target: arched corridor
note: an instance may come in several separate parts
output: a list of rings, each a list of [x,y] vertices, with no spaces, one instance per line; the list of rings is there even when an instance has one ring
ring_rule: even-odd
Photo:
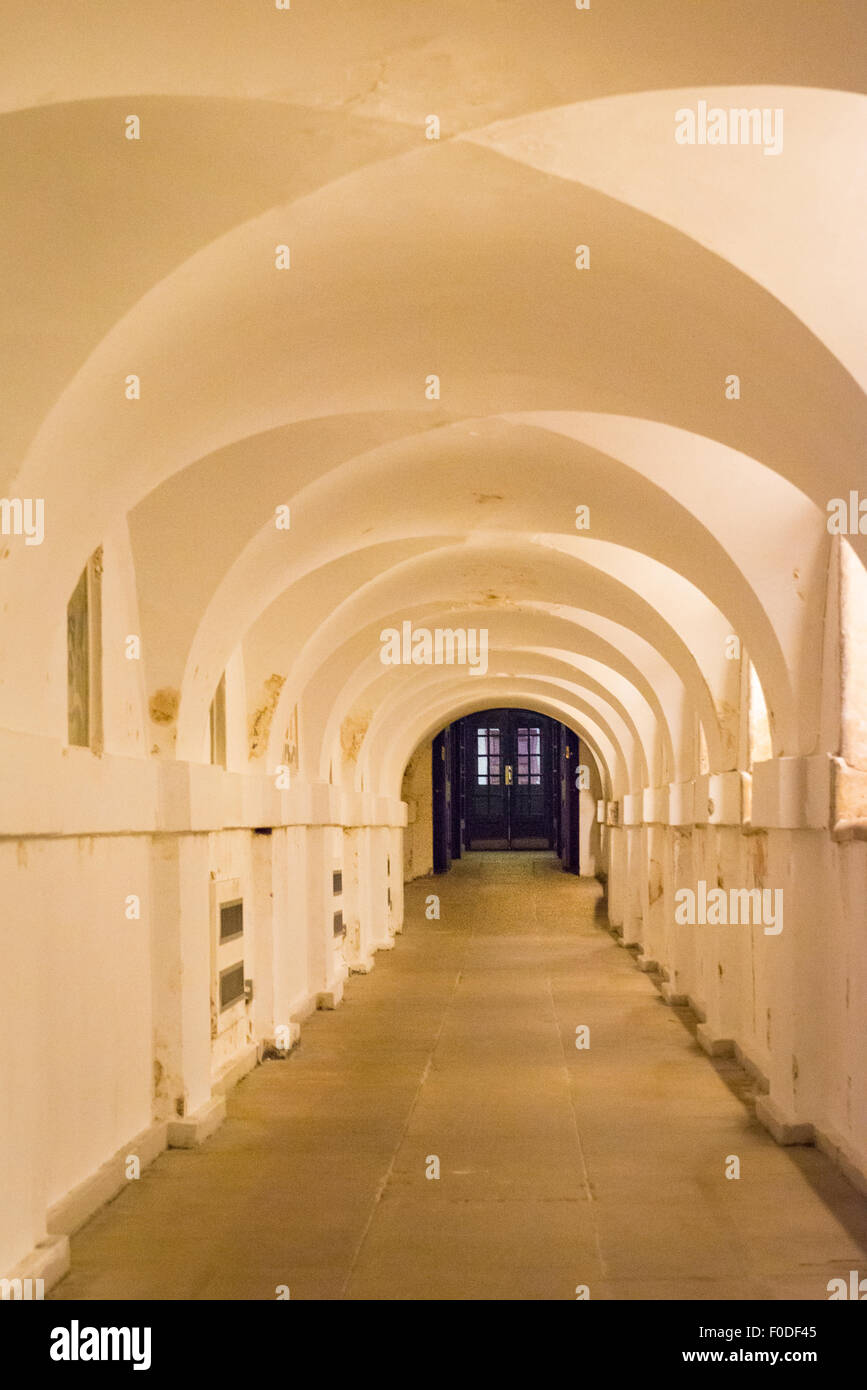
[[[867,1207],[825,1155],[813,1149],[779,1149],[751,1113],[752,1086],[737,1063],[711,1063],[694,1041],[684,1011],[667,1010],[650,982],[607,934],[599,885],[563,876],[553,853],[519,854],[469,854],[437,885],[440,917],[426,917],[429,882],[414,884],[407,896],[407,924],[398,949],[369,977],[351,981],[341,1011],[319,1015],[287,1062],[269,1061],[237,1089],[225,1126],[199,1153],[166,1153],[73,1241],[73,1273],[56,1290],[57,1299],[266,1299],[283,1283],[294,1299],[573,1299],[580,1283],[597,1299],[813,1299],[825,1297],[829,1276],[867,1262]],[[745,1182],[726,1181],[726,1158],[739,1154]]]
[[[864,268],[867,7],[823,0],[821,24],[795,20],[790,0],[364,0],[10,4],[0,160],[6,189],[0,487],[0,1107],[0,1279],[42,1281],[51,1300],[147,1289],[150,1298],[267,1297],[282,1283],[306,1298],[569,1297],[585,1283],[597,1298],[824,1298],[829,1280],[862,1268],[867,1185],[867,431]],[[639,1185],[645,1234],[636,1236],[621,1203]],[[210,1229],[195,1259],[159,1256]],[[782,1236],[774,1214],[792,1208],[805,1223]],[[247,1221],[260,1236],[238,1257]]]

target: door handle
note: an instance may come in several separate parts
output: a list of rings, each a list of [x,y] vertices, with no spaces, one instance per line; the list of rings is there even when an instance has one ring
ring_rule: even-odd
[[[512,785],[512,769],[511,765],[505,765],[505,785],[509,786]]]

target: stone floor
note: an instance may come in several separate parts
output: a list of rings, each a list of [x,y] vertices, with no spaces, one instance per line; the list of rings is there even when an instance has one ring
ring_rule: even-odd
[[[408,886],[406,931],[369,977],[351,977],[341,1009],[306,1021],[300,1046],[287,1060],[264,1063],[230,1097],[228,1122],[198,1151],[167,1151],[72,1240],[72,1273],[52,1292],[53,1299],[273,1299],[282,1284],[294,1299],[575,1299],[578,1286],[588,1286],[591,1299],[827,1299],[827,1280],[867,1266],[867,1205],[818,1150],[779,1148],[753,1118],[738,1068],[706,1059],[690,1033],[686,1012],[670,1009],[605,930],[599,886],[564,874],[552,855],[476,854],[463,859],[449,875]],[[423,901],[430,892],[441,896],[441,920],[426,921]],[[741,1158],[741,1179],[724,1178],[729,1154]],[[590,1050],[575,1048],[577,1026],[590,1026]],[[437,1157],[440,1178],[425,1176]]]

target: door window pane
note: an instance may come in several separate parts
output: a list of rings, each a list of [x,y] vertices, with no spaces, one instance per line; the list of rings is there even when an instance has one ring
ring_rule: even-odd
[[[478,786],[498,785],[500,776],[499,728],[478,728],[477,733],[476,776],[476,782]]]
[[[530,757],[529,762],[530,784],[536,786],[541,785],[541,732],[539,727],[534,727],[529,730],[529,741]]]
[[[516,732],[517,762],[517,784],[521,786],[541,786],[541,750],[540,729],[536,727],[519,726]]]

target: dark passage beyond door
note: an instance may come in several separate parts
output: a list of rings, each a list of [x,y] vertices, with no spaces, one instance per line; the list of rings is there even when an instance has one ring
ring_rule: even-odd
[[[551,847],[553,834],[551,721],[543,716],[522,710],[502,709],[485,711],[463,719],[464,737],[466,848],[471,849],[542,849]]]

